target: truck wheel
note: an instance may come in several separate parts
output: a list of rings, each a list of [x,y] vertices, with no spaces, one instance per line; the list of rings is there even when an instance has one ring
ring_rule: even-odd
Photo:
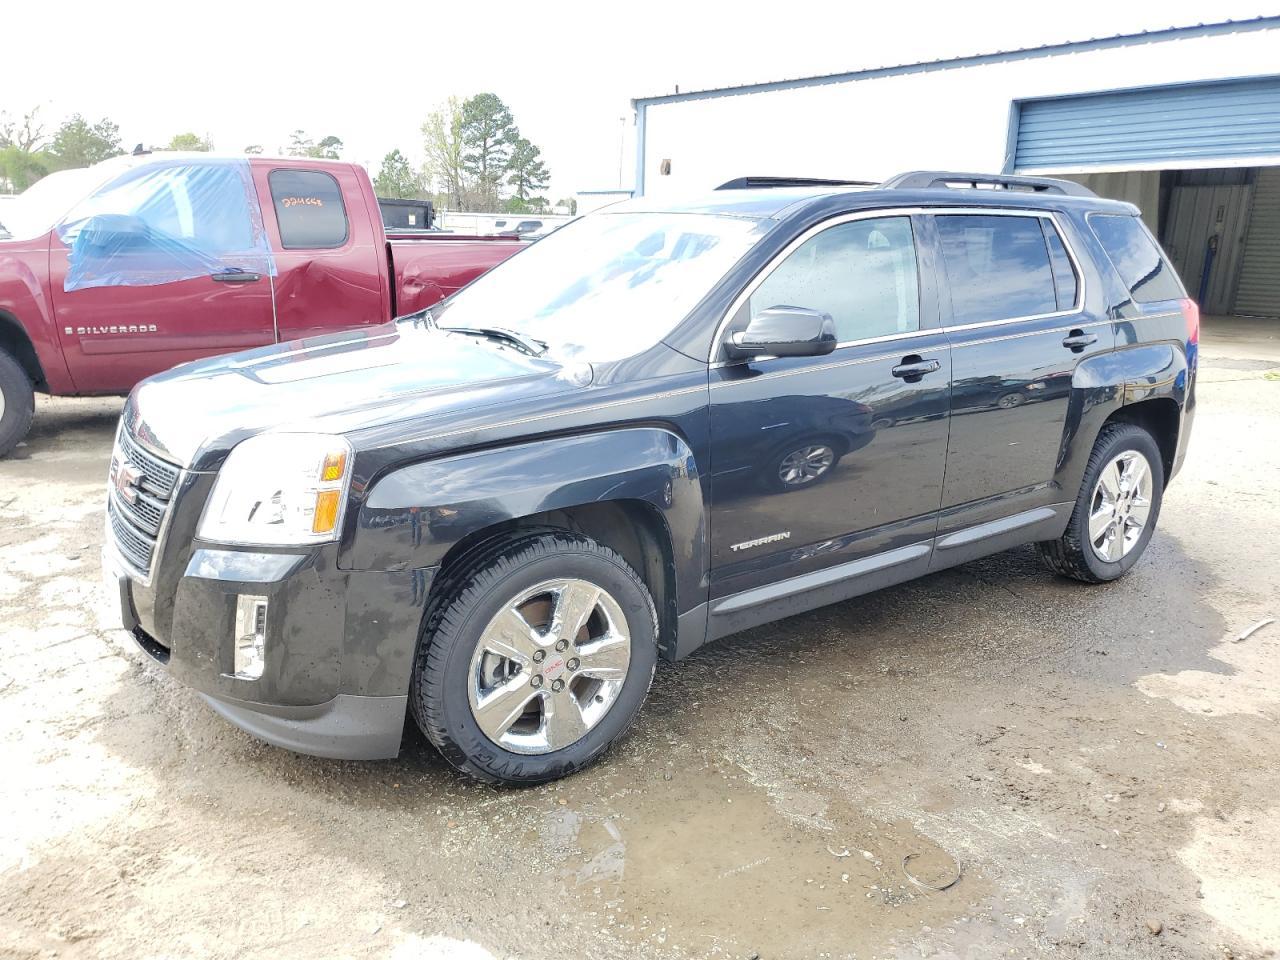
[[[33,418],[34,404],[33,385],[25,370],[7,353],[0,351],[0,458],[8,455],[28,433]]]
[[[1133,424],[1115,423],[1103,427],[1095,444],[1070,521],[1061,539],[1037,543],[1040,557],[1051,571],[1088,583],[1110,582],[1125,574],[1138,561],[1151,538],[1157,522],[1164,488],[1163,462],[1157,445],[1147,430]]]
[[[489,549],[436,585],[440,597],[428,606],[411,684],[410,703],[419,727],[450,764],[476,778],[493,783],[537,784],[565,776],[592,762],[632,725],[649,689],[657,659],[657,619],[653,601],[641,578],[615,551],[583,536],[547,531]]]

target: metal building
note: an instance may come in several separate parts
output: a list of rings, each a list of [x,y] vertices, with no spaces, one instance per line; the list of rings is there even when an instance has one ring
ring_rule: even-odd
[[[1259,17],[935,61],[636,99],[636,194],[645,196],[707,188],[744,175],[879,180],[908,169],[944,169],[1030,173],[1075,178],[1102,194],[1138,203],[1206,313],[1280,317],[1280,17]]]

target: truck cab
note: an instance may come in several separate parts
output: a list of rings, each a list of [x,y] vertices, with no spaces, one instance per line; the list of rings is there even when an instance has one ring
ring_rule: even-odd
[[[327,160],[220,157],[203,154],[147,154],[113,159],[90,168],[53,173],[4,206],[0,224],[0,456],[20,440],[30,423],[33,390],[59,395],[124,395],[143,378],[187,361],[340,330],[375,326],[438,301],[522,247],[519,241],[434,235],[387,237],[368,175],[360,165]]]

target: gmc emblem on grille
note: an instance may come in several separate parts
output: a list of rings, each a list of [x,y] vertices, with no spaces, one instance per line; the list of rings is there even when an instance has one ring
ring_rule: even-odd
[[[136,504],[139,492],[138,485],[143,476],[142,472],[128,462],[123,462],[117,469],[114,480],[116,492],[125,502],[131,505]]]

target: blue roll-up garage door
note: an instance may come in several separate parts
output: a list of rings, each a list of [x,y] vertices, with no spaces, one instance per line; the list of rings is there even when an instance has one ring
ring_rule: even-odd
[[[1019,102],[1014,167],[1016,171],[1128,168],[1164,169],[1247,164],[1250,158],[1280,157],[1280,76],[1141,89]]]

